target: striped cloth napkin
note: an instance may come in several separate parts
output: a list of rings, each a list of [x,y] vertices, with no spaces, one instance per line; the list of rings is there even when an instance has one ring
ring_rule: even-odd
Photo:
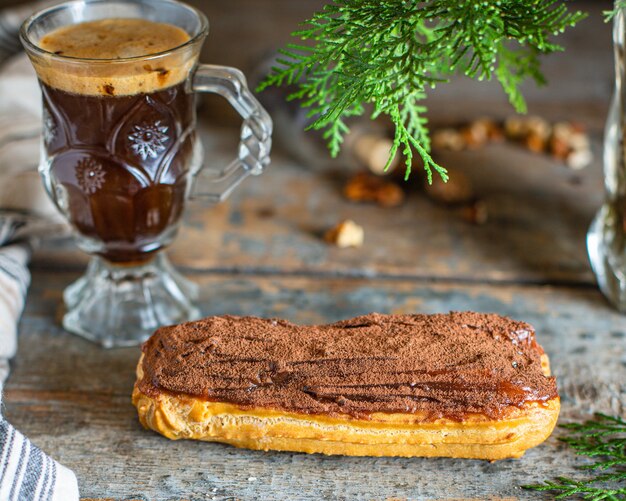
[[[0,12],[0,63],[4,63],[0,71],[0,501],[34,501],[38,500],[73,501],[79,498],[76,475],[46,455],[4,419],[1,412],[3,384],[9,374],[9,361],[15,354],[17,346],[17,324],[23,308],[30,277],[27,267],[30,255],[30,248],[35,239],[51,231],[58,231],[61,227],[49,218],[55,212],[43,191],[36,168],[39,155],[39,137],[41,125],[39,92],[34,74],[24,54],[5,61],[21,50],[17,34],[21,22],[33,9],[33,5]]]

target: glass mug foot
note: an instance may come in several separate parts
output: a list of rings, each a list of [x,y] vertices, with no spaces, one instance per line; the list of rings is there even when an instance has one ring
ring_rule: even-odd
[[[86,274],[66,289],[64,296],[67,312],[63,319],[63,325],[66,330],[100,344],[106,348],[133,346],[143,342],[160,326],[169,325],[200,318],[200,311],[193,302],[198,296],[198,286],[181,276],[172,266],[164,254],[158,254],[152,261],[138,266],[120,266],[114,265],[98,257],[93,258],[89,264]]]

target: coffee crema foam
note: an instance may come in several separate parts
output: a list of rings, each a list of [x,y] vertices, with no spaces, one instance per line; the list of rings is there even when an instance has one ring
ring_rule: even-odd
[[[32,61],[40,79],[49,86],[75,94],[111,96],[124,96],[155,92],[182,82],[193,67],[197,58],[197,49],[189,48],[158,56],[151,56],[180,46],[190,40],[189,34],[177,26],[140,19],[110,18],[61,27],[44,36],[39,42],[39,47],[49,53],[76,59],[55,59],[51,56],[39,56]],[[147,59],[125,60],[129,58],[141,58],[143,55]]]

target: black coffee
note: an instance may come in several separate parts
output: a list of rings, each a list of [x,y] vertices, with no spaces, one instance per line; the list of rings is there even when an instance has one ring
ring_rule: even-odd
[[[149,258],[147,254],[158,250],[170,242],[183,210],[189,181],[188,171],[193,152],[195,115],[194,96],[186,92],[183,83],[154,93],[130,96],[110,97],[73,94],[42,85],[46,126],[46,148],[52,163],[50,173],[56,185],[56,195],[71,222],[84,237],[93,239],[98,254],[113,262],[133,262]]]
[[[57,202],[81,235],[84,246],[110,261],[122,263],[141,262],[172,240],[184,208],[195,141],[195,111],[193,94],[186,91],[184,78],[186,74],[181,68],[139,63],[118,67],[113,63],[111,67],[112,78],[106,78],[107,65],[94,65],[94,77],[54,72],[41,78],[44,103],[44,143],[51,164],[50,176]],[[177,46],[190,37],[177,27],[140,20],[110,19],[61,28],[43,38],[40,45],[46,50],[74,57],[93,57],[100,55],[106,59],[141,55]]]

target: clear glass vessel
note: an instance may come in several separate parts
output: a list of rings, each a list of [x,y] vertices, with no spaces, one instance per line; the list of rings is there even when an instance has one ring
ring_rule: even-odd
[[[615,89],[606,124],[604,142],[604,157],[605,201],[595,218],[588,232],[587,245],[591,264],[601,290],[611,303],[622,312],[626,312],[626,155],[624,138],[626,113],[626,15],[623,8],[615,16],[613,30],[615,65]]]
[[[30,17],[22,27],[21,38],[41,83],[44,128],[39,169],[49,195],[73,227],[79,247],[93,256],[85,275],[65,290],[64,298],[67,309],[62,325],[68,330],[109,347],[133,345],[145,340],[157,327],[200,317],[200,312],[195,305],[196,286],[174,271],[162,251],[174,240],[188,199],[199,198],[214,204],[226,198],[246,176],[260,174],[269,162],[273,122],[248,89],[244,76],[234,68],[198,64],[200,49],[209,31],[206,16],[191,7],[172,0],[78,0],[51,7]],[[119,59],[83,59],[45,51],[38,42],[56,28],[82,22],[119,18],[136,18],[174,25],[189,33],[190,41],[165,52]],[[223,95],[243,118],[237,158],[222,170],[202,168],[204,154],[196,133],[195,95],[198,91]]]

